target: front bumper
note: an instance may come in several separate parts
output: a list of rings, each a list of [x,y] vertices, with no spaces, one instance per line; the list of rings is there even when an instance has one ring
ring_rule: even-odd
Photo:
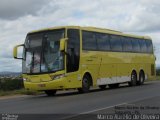
[[[35,82],[37,83],[32,82],[28,82],[24,81],[24,83],[25,89],[30,90],[53,90],[53,89],[57,90],[70,88],[70,86],[67,86],[70,84],[67,84],[67,82],[66,78],[61,78],[61,79],[49,81],[47,82]]]

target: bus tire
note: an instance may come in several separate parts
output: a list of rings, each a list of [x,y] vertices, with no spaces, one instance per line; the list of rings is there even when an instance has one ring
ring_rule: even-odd
[[[101,90],[105,90],[106,89],[106,85],[99,85],[99,87]]]
[[[90,81],[91,77],[90,79],[89,75],[85,74],[87,75],[84,75],[82,82],[82,88],[78,88],[79,93],[85,93],[89,92],[91,84],[91,79]]]
[[[54,96],[56,94],[56,90],[45,90],[44,92],[49,96]]]
[[[145,77],[144,72],[142,71],[140,71],[139,77],[139,81],[137,83],[138,85],[142,85],[144,83]]]
[[[137,82],[137,75],[135,71],[133,71],[131,75],[131,80],[128,84],[130,85],[128,86],[136,86]]]
[[[119,83],[115,83],[117,84],[110,84],[108,85],[110,89],[111,88],[118,88],[119,87]]]

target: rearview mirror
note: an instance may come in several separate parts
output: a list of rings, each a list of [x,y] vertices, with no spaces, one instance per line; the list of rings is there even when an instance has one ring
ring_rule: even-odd
[[[19,58],[18,55],[18,48],[20,47],[24,47],[24,44],[20,44],[22,45],[18,45],[13,48],[13,57],[16,59],[22,59],[24,58]]]
[[[60,51],[65,51],[66,41],[69,39],[67,38],[62,38],[60,41]]]

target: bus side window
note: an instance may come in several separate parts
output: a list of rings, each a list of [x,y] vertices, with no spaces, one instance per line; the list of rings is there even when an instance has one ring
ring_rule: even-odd
[[[104,34],[98,33],[96,34],[97,44],[98,50],[103,51],[110,51],[111,47],[110,49],[110,44],[109,35],[108,34]]]
[[[95,33],[86,31],[82,31],[82,37],[83,35],[82,40],[83,38],[82,42],[83,46],[82,44],[83,50],[88,50],[92,51],[97,50],[97,44],[95,36]]]
[[[113,51],[117,52],[121,52],[122,50],[122,41],[120,37],[115,35],[111,35],[110,39],[111,49]]]
[[[132,38],[132,46],[133,48],[132,52],[141,52],[140,47],[140,45],[138,39],[136,39]]]
[[[151,53],[152,55],[153,51],[153,48],[152,41],[150,40],[146,40],[147,49],[147,53]]]
[[[146,53],[147,52],[147,48],[146,43],[144,39],[139,39],[140,46],[141,50],[142,53]]]

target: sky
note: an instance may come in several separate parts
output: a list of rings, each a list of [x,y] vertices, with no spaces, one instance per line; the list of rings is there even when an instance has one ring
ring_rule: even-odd
[[[11,0],[13,1],[7,0],[0,0],[0,72],[5,71],[20,72],[22,68],[21,67],[21,60],[15,60],[12,55],[13,51],[13,47],[18,44],[24,43],[25,38],[27,33],[30,31],[45,28],[57,26],[73,25],[84,26],[92,26],[112,29],[117,30],[124,32],[129,33],[140,35],[146,35],[152,37],[155,48],[155,53],[157,58],[156,65],[160,66],[160,17],[160,0]]]

